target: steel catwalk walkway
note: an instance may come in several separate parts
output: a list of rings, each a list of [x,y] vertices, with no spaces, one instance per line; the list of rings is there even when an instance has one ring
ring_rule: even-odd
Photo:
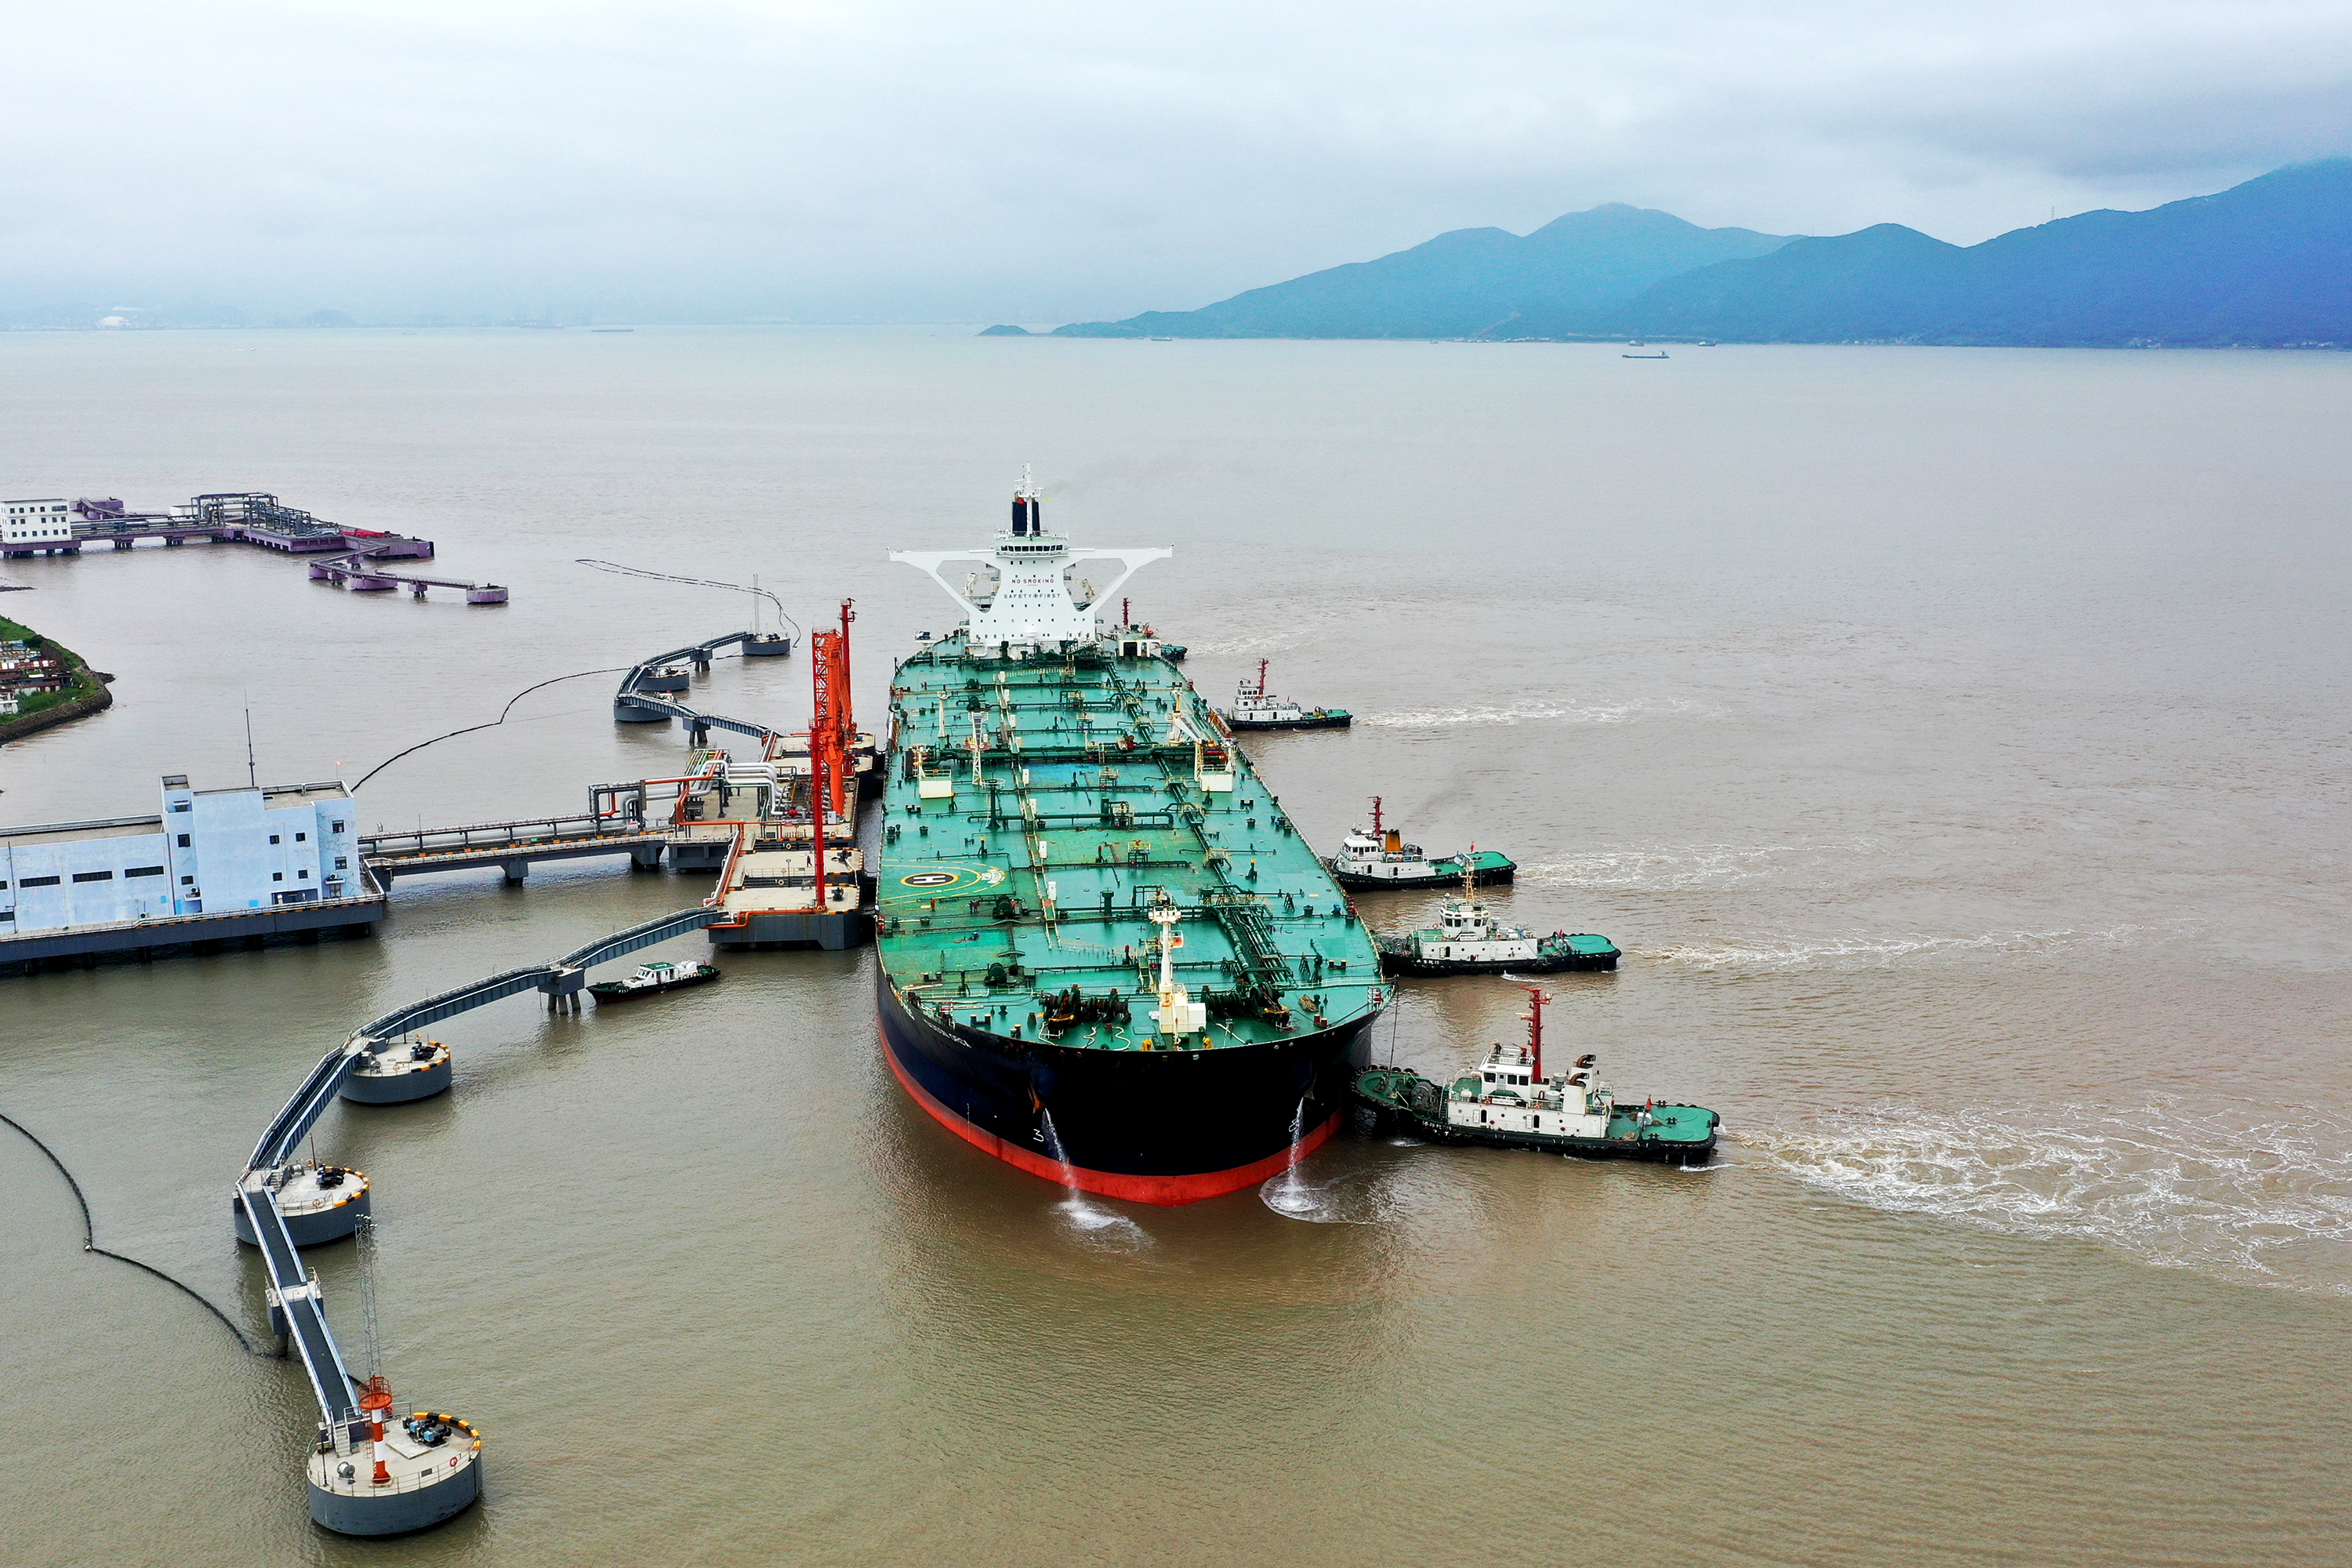
[[[248,1218],[269,1275],[268,1296],[273,1330],[288,1336],[302,1358],[324,1425],[336,1426],[359,1419],[352,1376],[330,1329],[318,1284],[301,1260],[275,1200],[273,1180],[370,1051],[414,1029],[536,988],[552,997],[577,994],[593,965],[707,927],[724,914],[718,909],[699,907],[674,912],[599,939],[545,964],[507,971],[395,1009],[366,1024],[319,1061],[265,1131],[233,1192]]]
[[[658,668],[689,660],[699,672],[708,673],[713,654],[731,645],[750,645],[756,637],[752,632],[735,632],[644,658],[627,671],[614,696],[614,718],[624,721],[645,722],[677,718],[688,722],[691,741],[699,745],[712,727],[763,740],[782,739],[782,732],[755,722],[704,713],[649,689]]]

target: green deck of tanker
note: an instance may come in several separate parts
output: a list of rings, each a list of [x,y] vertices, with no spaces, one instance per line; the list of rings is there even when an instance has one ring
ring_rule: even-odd
[[[1148,911],[1164,898],[1182,912],[1175,977],[1210,1007],[1208,1033],[1185,1039],[1188,1049],[1256,1044],[1375,1013],[1384,994],[1378,952],[1324,867],[1179,670],[1160,657],[1122,658],[1091,646],[1063,656],[971,657],[958,635],[926,648],[897,668],[878,889],[877,951],[892,982],[922,1007],[1003,1033],[1108,1049],[1151,1049],[1160,950]],[[1176,715],[1192,733],[1171,737]]]

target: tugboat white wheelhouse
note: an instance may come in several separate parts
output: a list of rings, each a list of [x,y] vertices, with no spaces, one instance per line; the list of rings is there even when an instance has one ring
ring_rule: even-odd
[[[989,550],[891,554],[930,574],[965,613],[961,626],[919,645],[897,668],[878,888],[879,1013],[887,1059],[916,1101],[974,1146],[1045,1179],[1115,1197],[1179,1205],[1252,1186],[1305,1156],[1339,1124],[1386,992],[1370,935],[1212,711],[1143,627],[1107,625],[1095,615],[1135,570],[1170,549],[1078,550],[1043,525],[1041,501],[1025,479]],[[1081,573],[1097,559],[1125,567],[1099,591]],[[961,589],[940,573],[950,561],[975,567]]]

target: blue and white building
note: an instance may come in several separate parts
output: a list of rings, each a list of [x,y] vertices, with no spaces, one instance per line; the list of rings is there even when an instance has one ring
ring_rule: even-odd
[[[79,936],[69,946],[40,942],[42,952],[83,952],[200,941],[217,934],[272,934],[373,921],[384,900],[361,863],[353,804],[341,782],[286,786],[196,790],[183,774],[163,780],[161,812],[155,816],[0,829],[0,962],[29,938]]]

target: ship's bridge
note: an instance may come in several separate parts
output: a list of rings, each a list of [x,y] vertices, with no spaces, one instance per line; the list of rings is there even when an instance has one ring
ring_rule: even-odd
[[[1042,501],[1026,478],[1013,504],[1012,527],[997,533],[990,549],[937,552],[891,552],[887,559],[926,571],[968,616],[969,646],[976,649],[1043,648],[1094,643],[1101,634],[1092,608],[1110,597],[1143,564],[1172,556],[1172,549],[1073,549],[1066,537],[1045,531],[1042,522]],[[983,596],[972,583],[959,590],[940,570],[950,562],[978,563],[995,570],[996,586]],[[1124,568],[1104,589],[1085,583],[1075,595],[1066,574],[1073,566],[1093,560],[1117,561]]]

